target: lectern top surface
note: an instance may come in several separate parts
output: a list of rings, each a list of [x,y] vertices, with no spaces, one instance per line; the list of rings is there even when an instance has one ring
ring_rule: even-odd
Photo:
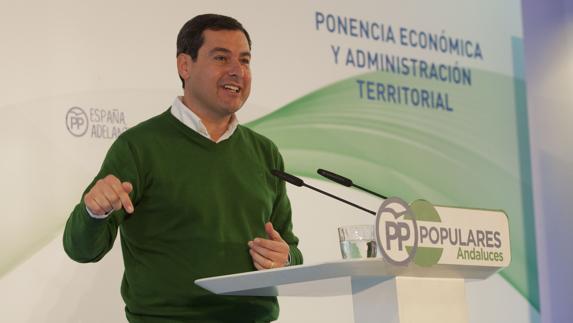
[[[420,267],[413,264],[406,266],[392,265],[380,258],[373,259],[362,259],[344,260],[279,268],[270,270],[248,272],[200,279],[195,281],[196,284],[214,293],[221,294],[270,296],[287,295],[328,296],[349,294],[349,283],[340,284],[341,281],[347,281],[351,278],[362,277],[368,277],[380,282],[398,277],[412,277],[446,279],[484,279],[492,275],[500,269],[495,267],[438,265],[431,267]]]

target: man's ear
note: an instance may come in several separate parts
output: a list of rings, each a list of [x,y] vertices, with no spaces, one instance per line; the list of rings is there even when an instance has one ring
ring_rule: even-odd
[[[177,56],[177,68],[179,76],[183,79],[186,80],[189,78],[191,65],[192,61],[191,56],[187,54],[182,53]]]

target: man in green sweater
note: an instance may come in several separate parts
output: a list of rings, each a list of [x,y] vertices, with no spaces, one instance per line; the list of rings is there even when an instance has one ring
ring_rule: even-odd
[[[125,268],[121,289],[129,322],[270,322],[278,317],[277,298],[261,297],[217,296],[197,286],[193,282],[199,278],[249,271],[269,269],[302,263],[302,255],[297,247],[298,239],[292,232],[291,211],[284,184],[270,174],[270,169],[284,169],[283,161],[276,146],[268,139],[238,124],[235,114],[243,105],[250,93],[251,40],[248,33],[238,21],[229,17],[210,14],[194,17],[182,27],[177,40],[177,69],[183,83],[184,95],[176,98],[168,110],[124,132],[111,146],[99,172],[68,219],[63,240],[65,250],[72,259],[81,262],[97,262],[111,249],[119,228]]]

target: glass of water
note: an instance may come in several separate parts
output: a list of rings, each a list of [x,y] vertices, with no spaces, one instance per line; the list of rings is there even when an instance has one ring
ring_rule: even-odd
[[[338,228],[340,247],[343,259],[371,258],[376,257],[377,249],[374,233],[374,225],[349,225],[347,226],[343,226]]]

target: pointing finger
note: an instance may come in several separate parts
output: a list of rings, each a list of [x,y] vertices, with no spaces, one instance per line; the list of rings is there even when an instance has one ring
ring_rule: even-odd
[[[129,196],[125,189],[126,187],[131,190],[131,184],[127,182],[121,183],[117,178],[109,175],[106,179],[111,188],[113,192],[110,194],[106,194],[108,198],[113,204],[114,210],[118,210],[123,207],[128,213],[133,213],[133,207]]]
[[[134,209],[132,202],[128,194],[132,191],[133,187],[131,183],[127,182],[123,182],[121,185],[122,189],[119,195],[121,202],[127,213],[133,213]]]

